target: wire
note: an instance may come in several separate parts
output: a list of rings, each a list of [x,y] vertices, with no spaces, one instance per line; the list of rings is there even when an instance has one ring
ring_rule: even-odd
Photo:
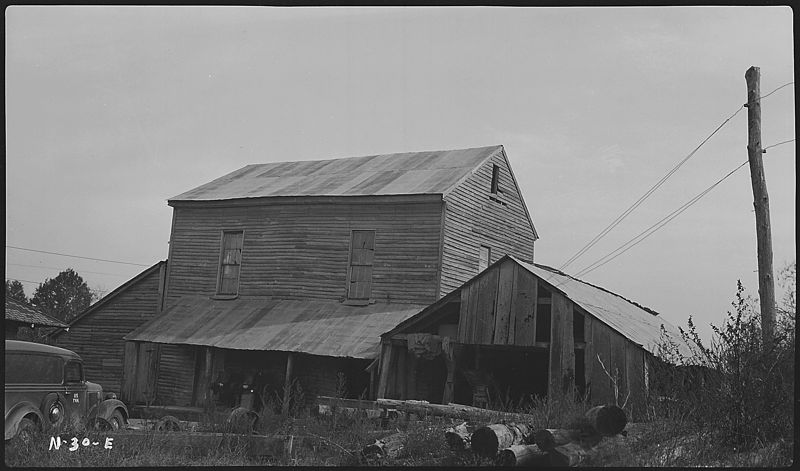
[[[61,253],[38,250],[25,248],[14,246],[7,245],[4,247],[20,250],[32,252],[48,254],[83,259],[112,263],[131,265],[137,266],[148,267],[149,265],[120,261],[111,260],[72,255]]]
[[[797,139],[792,139],[784,141],[783,141],[763,148],[762,151],[765,151],[770,148],[776,147],[780,145],[795,141]]]
[[[614,259],[640,243],[661,228],[670,222],[687,209],[693,205],[717,186],[747,164],[750,161],[745,161],[716,182],[672,212],[637,235],[623,244],[613,251],[597,260],[577,273],[575,277],[583,276],[600,267]]]
[[[41,284],[42,282],[31,281],[29,280],[25,280],[13,278],[6,278],[6,281],[17,281],[21,282],[34,283]]]
[[[769,93],[758,98],[760,100],[765,98],[771,95],[781,89],[789,85],[796,83],[793,81],[780,86]]]
[[[12,263],[5,263],[7,265],[36,268],[42,269],[63,270],[63,268],[58,267],[54,267],[35,265],[31,265]],[[122,277],[128,277],[129,275],[111,273],[103,272],[98,272],[82,270],[81,269],[80,273],[87,273],[105,275],[115,276]]]
[[[632,212],[639,206],[683,165],[687,161],[713,136],[742,110],[747,105],[745,104],[739,108],[721,124],[707,137],[688,155],[682,160],[635,202],[629,207],[590,241],[564,263],[557,269],[562,270],[575,261],[618,225]],[[778,87],[765,95],[758,98],[759,100],[763,99],[788,86],[795,83],[792,81]],[[773,147],[790,141],[786,141],[769,147]]]
[[[557,269],[562,270],[575,261],[598,242],[602,238],[612,230],[661,186],[713,136],[742,110],[746,107],[742,105],[729,117],[725,120],[707,137],[693,150],[646,192],[621,214],[575,254]]]

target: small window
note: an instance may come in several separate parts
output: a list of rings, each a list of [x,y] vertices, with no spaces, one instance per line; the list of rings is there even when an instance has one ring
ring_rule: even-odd
[[[495,164],[492,170],[492,177],[490,191],[493,194],[497,194],[499,190],[499,170],[500,170],[499,166]]]
[[[223,232],[222,248],[220,260],[219,279],[217,294],[226,295],[234,295],[238,294],[238,290],[243,242],[243,231],[227,232]]]
[[[361,300],[366,301],[370,299],[375,242],[375,230],[353,230],[351,235],[350,262],[348,273],[348,277],[347,300]]]
[[[80,362],[74,361],[70,361],[66,363],[64,370],[64,379],[65,383],[79,383],[83,381],[83,377],[82,366]]]
[[[486,269],[489,265],[491,255],[491,251],[490,247],[485,246],[481,245],[479,249],[478,268],[479,273]]]
[[[64,361],[58,357],[36,354],[30,354],[14,352],[5,352],[5,384],[61,384]]]

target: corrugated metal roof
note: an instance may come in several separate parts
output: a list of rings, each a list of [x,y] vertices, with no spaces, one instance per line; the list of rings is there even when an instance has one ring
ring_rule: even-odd
[[[400,195],[415,194],[444,194],[488,158],[502,150],[501,145],[487,147],[453,150],[388,154],[327,160],[284,162],[249,165],[170,199],[169,201],[206,201],[266,197]]]
[[[67,327],[66,324],[41,312],[34,307],[6,297],[5,302],[5,321],[14,321],[27,324],[34,324],[38,326]]]
[[[557,290],[563,292],[568,298],[630,340],[638,344],[651,353],[656,354],[658,345],[661,340],[661,326],[663,325],[668,335],[678,346],[684,354],[689,354],[688,348],[682,340],[680,333],[677,328],[661,317],[654,311],[639,305],[616,294],[572,277],[552,268],[536,264],[530,264],[513,257],[509,257],[543,281],[549,284]]]
[[[126,340],[162,343],[200,345],[243,350],[271,350],[300,352],[318,355],[369,359],[377,356],[381,334],[422,309],[424,305],[408,304],[387,304],[377,303],[366,306],[348,306],[336,301],[282,300],[259,298],[228,300],[214,300],[204,296],[188,296],[179,299],[177,303],[159,316],[125,336]]]

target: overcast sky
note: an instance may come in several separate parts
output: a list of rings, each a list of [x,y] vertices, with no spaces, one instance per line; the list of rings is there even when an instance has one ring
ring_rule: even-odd
[[[38,283],[71,266],[95,289],[110,291],[167,255],[172,211],[165,200],[247,164],[503,145],[540,236],[533,261],[558,268],[683,159],[746,101],[745,70],[760,66],[762,95],[794,80],[792,12],[786,7],[513,8],[11,7],[6,10],[6,279],[20,279],[30,297]],[[581,277],[652,308],[678,326],[693,314],[706,335],[708,322],[721,323],[740,280],[757,296],[756,241],[749,170],[746,165],[666,226],[616,259]],[[747,160],[747,112],[743,108],[637,210],[565,271],[573,275],[649,227]],[[770,148],[764,159],[770,198],[775,269],[795,259],[795,142]],[[789,85],[762,101],[763,146],[794,138],[794,85]],[[20,250],[7,246],[139,264],[114,264]]]

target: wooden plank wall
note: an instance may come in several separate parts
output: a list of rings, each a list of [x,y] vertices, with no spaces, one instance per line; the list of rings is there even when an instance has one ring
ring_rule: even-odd
[[[62,333],[55,337],[55,345],[77,352],[84,361],[85,375],[88,380],[98,383],[107,391],[121,393],[123,373],[123,361],[125,345],[124,336],[155,316],[158,308],[159,300],[159,270],[155,269],[151,272],[103,305],[76,321],[67,332]]]
[[[532,346],[534,342],[535,315],[537,294],[537,281],[535,276],[523,269],[511,259],[502,264],[489,269],[472,282],[462,287],[458,336],[459,342],[467,344]]]
[[[445,197],[446,204],[442,256],[442,271],[439,295],[442,296],[459,287],[478,273],[478,255],[480,244],[491,248],[490,264],[507,254],[516,256],[526,261],[532,261],[534,241],[533,233],[524,210],[519,190],[514,184],[510,171],[502,154],[498,153],[477,170],[474,174]],[[493,165],[500,166],[499,181],[500,193],[493,196],[490,192]],[[497,198],[501,203],[494,201],[489,197]]]
[[[157,393],[158,404],[180,406],[190,406],[192,401],[195,372],[195,356],[199,347],[188,345],[161,344],[158,368]]]
[[[182,296],[196,294],[215,295],[220,251],[221,231],[226,230],[244,230],[244,237],[239,296],[273,296],[288,299],[342,299],[346,293],[351,229],[376,230],[372,284],[372,298],[379,301],[426,303],[435,302],[438,272],[442,202],[428,197],[422,202],[405,202],[401,204],[360,204],[343,202],[311,204],[272,203],[259,205],[233,205],[224,207],[195,205],[175,207],[168,286],[168,303]]]
[[[575,374],[575,359],[573,333],[573,303],[561,294],[553,291],[552,296],[550,356],[549,385],[548,393],[551,398],[562,397],[569,394],[573,391]]]

